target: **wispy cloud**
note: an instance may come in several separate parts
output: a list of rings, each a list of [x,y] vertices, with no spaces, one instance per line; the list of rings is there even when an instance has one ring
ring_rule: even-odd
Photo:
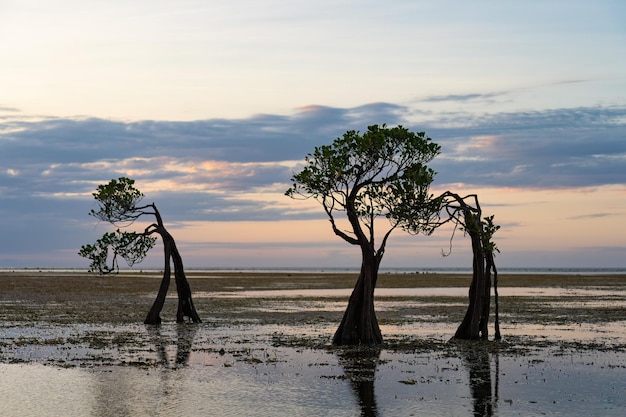
[[[417,100],[426,103],[449,102],[463,102],[484,100],[488,100],[508,94],[507,92],[494,92],[492,93],[485,93],[457,94],[441,95],[435,96],[431,96]]]
[[[621,214],[619,213],[610,213],[606,212],[608,213],[593,213],[585,214],[577,216],[570,217],[569,220],[585,220],[598,219],[610,217],[621,216]]]
[[[15,113],[19,112],[20,110],[14,107],[2,106],[0,104],[0,112],[4,112]]]

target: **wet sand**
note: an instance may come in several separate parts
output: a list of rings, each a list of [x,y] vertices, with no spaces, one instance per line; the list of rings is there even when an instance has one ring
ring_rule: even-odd
[[[329,341],[343,314],[356,273],[188,272],[195,304],[203,324],[174,324],[176,303],[174,283],[162,315],[163,326],[143,326],[143,320],[154,299],[161,277],[158,272],[125,272],[117,276],[99,277],[80,272],[34,271],[0,271],[0,397],[0,415],[24,416],[53,415],[75,416],[100,415],[165,416],[176,415],[342,416],[425,415],[575,415],[622,416],[626,410],[626,387],[622,381],[626,362],[626,275],[500,275],[502,342],[449,343],[467,307],[466,291],[471,277],[465,274],[381,274],[375,303],[385,342],[382,349],[332,348]]]
[[[103,277],[76,271],[6,271],[0,271],[0,322],[99,323],[121,324],[142,323],[159,287],[161,276],[158,271],[148,272],[132,271]],[[287,313],[258,311],[258,304],[268,302],[263,298],[242,298],[212,297],[211,294],[282,290],[301,290],[304,296],[307,290],[324,289],[352,289],[356,279],[355,273],[337,273],[217,271],[203,272],[192,271],[187,274],[194,295],[194,303],[203,321],[261,319],[269,323],[299,323],[312,319],[309,311],[299,315],[297,309]],[[597,309],[569,307],[565,312],[561,307],[552,308],[547,298],[539,311],[532,297],[512,297],[501,303],[501,314],[514,316],[515,322],[566,316],[575,321],[582,316],[587,320],[616,320],[626,317],[624,306],[618,303]],[[516,274],[510,275],[500,274],[499,285],[502,294],[508,288],[606,288],[618,290],[626,289],[626,275],[543,274],[531,275]],[[468,288],[471,280],[470,274],[403,274],[383,273],[379,278],[378,289],[393,288]],[[459,321],[466,309],[458,305],[465,303],[465,298],[457,295],[449,298],[450,306],[417,307],[420,313],[434,315],[453,323]],[[380,322],[395,322],[405,320],[403,312],[396,310],[389,312],[379,311]],[[343,308],[338,311],[320,311],[315,320],[333,322],[340,320]],[[162,314],[164,323],[175,320],[176,301],[167,302]],[[175,297],[175,285],[172,281],[169,297]],[[311,295],[308,299],[324,298]],[[422,302],[427,297],[418,297]],[[410,301],[416,297],[405,297]],[[378,302],[385,297],[377,297]]]

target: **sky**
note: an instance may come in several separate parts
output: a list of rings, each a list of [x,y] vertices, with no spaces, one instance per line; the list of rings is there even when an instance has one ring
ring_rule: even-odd
[[[626,267],[626,3],[620,0],[555,1],[275,0],[190,1],[0,0],[0,267],[87,267],[88,262],[76,255],[80,247],[112,229],[87,214],[96,205],[91,194],[98,185],[123,175],[135,179],[147,202],[156,202],[188,268],[359,267],[359,250],[334,235],[319,203],[290,199],[283,194],[308,153],[351,130],[365,131],[370,124],[402,125],[414,131],[425,131],[443,150],[429,165],[437,171],[431,192],[477,193],[485,216],[493,214],[501,228],[494,237],[500,250],[495,262],[501,267]],[[451,230],[440,230],[429,236],[413,236],[395,230],[385,253],[382,268],[471,267],[469,241],[458,232],[451,243]],[[162,251],[157,247],[138,269],[162,266]]]

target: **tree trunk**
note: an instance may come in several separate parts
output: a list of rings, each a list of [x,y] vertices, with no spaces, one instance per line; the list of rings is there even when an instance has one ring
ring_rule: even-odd
[[[201,320],[194,307],[191,290],[185,275],[183,266],[182,259],[176,247],[174,240],[172,238],[172,258],[175,269],[175,280],[177,287],[178,298],[177,321],[178,323],[182,323],[185,321],[184,317],[189,317],[193,323],[200,323]]]
[[[463,320],[452,339],[463,339],[467,340],[488,339],[488,323],[490,299],[490,273],[486,270],[485,263],[485,255],[482,243],[480,229],[480,219],[476,216],[476,220],[468,218],[474,216],[468,216],[466,219],[466,229],[471,238],[473,254],[473,276],[469,292],[469,305]]]
[[[348,305],[341,322],[333,338],[332,345],[366,345],[373,346],[382,344],[383,340],[375,312],[374,305],[374,291],[377,279],[379,263],[381,262],[372,255],[370,256],[364,256],[359,276],[349,300]]]
[[[169,261],[170,257],[170,246],[164,244],[164,253],[165,263],[163,276],[157,296],[143,324],[153,325],[157,325],[161,324],[160,312],[161,312],[165,302],[171,279],[171,269]]]
[[[501,336],[499,322],[499,305],[498,282],[498,274],[497,269],[493,260],[493,256],[489,254],[488,259],[491,270],[493,270],[494,278],[493,282],[494,288],[495,313],[495,329],[494,340],[501,340]]]
[[[174,264],[174,271],[178,297],[177,322],[181,323],[185,321],[185,317],[189,317],[195,323],[200,323],[201,320],[195,309],[192,299],[191,289],[185,275],[183,265],[182,258],[177,249],[176,244],[173,238],[163,226],[160,220],[160,215],[157,215],[158,224],[155,231],[160,234],[162,238],[164,246],[164,255],[165,261],[163,278],[157,296],[153,305],[144,322],[146,324],[161,324],[160,313],[164,305],[171,278],[171,272],[170,259]]]

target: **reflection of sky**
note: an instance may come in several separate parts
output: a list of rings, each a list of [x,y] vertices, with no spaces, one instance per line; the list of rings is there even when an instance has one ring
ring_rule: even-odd
[[[194,292],[194,298],[302,298],[308,297],[312,298],[321,297],[327,298],[348,297],[353,289],[288,289],[284,290],[251,290],[216,292]],[[609,290],[599,289],[578,289],[547,287],[543,288],[529,287],[500,287],[498,291],[501,297],[513,296],[520,297],[605,297],[626,298],[626,289],[622,290],[613,288]],[[468,289],[464,287],[436,287],[430,288],[423,287],[419,288],[377,288],[374,294],[378,297],[465,297],[468,293]],[[585,300],[591,303],[603,303],[598,300]],[[625,298],[616,302],[626,301]]]
[[[0,390],[4,399],[0,407],[3,415],[19,416],[34,415],[94,416],[127,415],[253,415],[298,416],[320,415],[351,416],[359,413],[359,405],[336,355],[325,352],[302,349],[280,348],[266,351],[276,360],[251,363],[235,361],[227,354],[223,361],[232,361],[232,366],[192,364],[188,367],[174,370],[158,368],[142,369],[130,366],[87,369],[68,369],[36,365],[0,365]],[[498,409],[517,415],[564,414],[619,416],[626,404],[620,389],[623,385],[621,368],[625,365],[623,357],[610,352],[561,353],[558,357],[537,350],[529,356],[486,355],[484,363],[475,364],[487,369],[491,376],[491,388],[499,390],[490,397]],[[379,415],[459,414],[470,415],[474,400],[469,383],[469,364],[457,357],[432,353],[401,354],[383,351],[374,373],[374,394]]]

